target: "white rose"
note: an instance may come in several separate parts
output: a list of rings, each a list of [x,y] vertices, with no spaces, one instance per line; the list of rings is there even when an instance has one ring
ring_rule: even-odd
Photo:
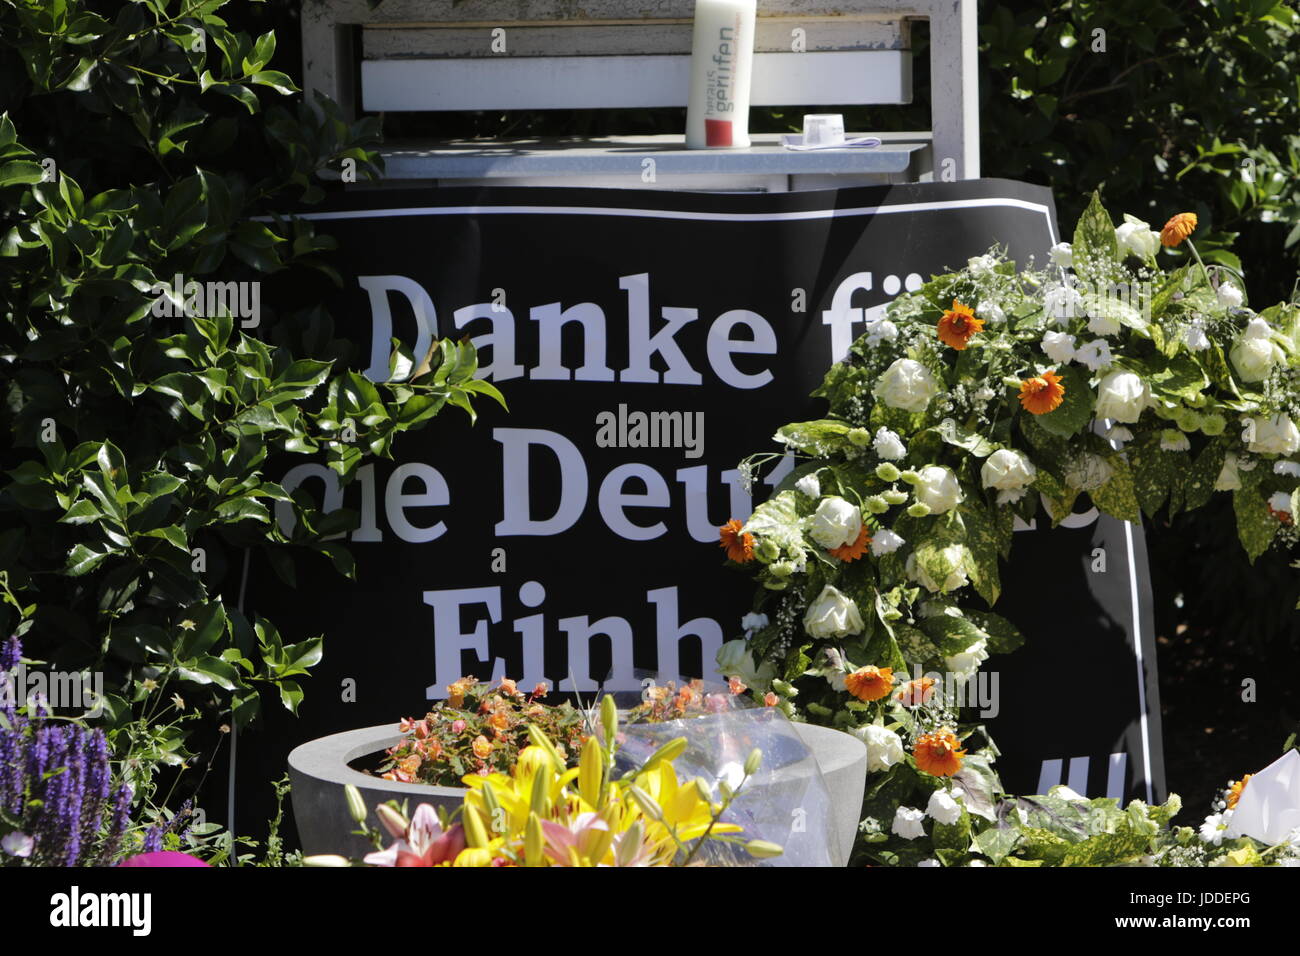
[[[1160,234],[1150,229],[1149,224],[1126,213],[1125,222],[1115,229],[1115,236],[1121,250],[1143,259],[1152,259],[1160,247]]]
[[[1037,469],[1023,453],[1008,449],[999,449],[987,458],[981,469],[981,478],[983,487],[1001,490],[1016,490],[1021,489],[1033,482]]]
[[[948,468],[936,465],[929,465],[919,471],[919,479],[914,488],[916,500],[928,506],[932,514],[946,513],[962,501],[964,496],[956,475]]]
[[[1095,413],[1097,418],[1110,419],[1124,423],[1136,423],[1145,409],[1151,404],[1150,388],[1136,373],[1125,371],[1114,371],[1105,376],[1098,387],[1098,397]]]
[[[922,824],[925,814],[922,810],[901,806],[897,808],[895,817],[891,828],[893,833],[907,840],[911,840],[924,837],[925,833]]]
[[[1203,351],[1209,348],[1211,343],[1201,320],[1195,319],[1188,326],[1184,332],[1183,341],[1186,347],[1192,351]]]
[[[867,748],[868,772],[886,770],[904,759],[904,749],[902,741],[898,734],[882,726],[872,724],[854,729],[853,734],[863,741]]]
[[[862,527],[861,512],[857,506],[838,496],[830,496],[822,499],[812,519],[808,534],[819,544],[826,549],[832,549],[856,542]]]
[[[831,585],[827,585],[809,607],[803,621],[805,629],[809,635],[815,638],[843,637],[852,634],[860,634],[863,629],[863,622],[856,604],[848,597]]]
[[[933,792],[927,804],[926,814],[939,823],[951,825],[956,823],[962,818],[962,805],[946,790],[941,789]]]
[[[1071,268],[1073,264],[1072,247],[1070,243],[1064,242],[1058,242],[1049,249],[1049,257],[1053,266],[1065,269]]]
[[[1080,311],[1083,301],[1081,294],[1074,287],[1058,284],[1049,287],[1044,294],[1044,308],[1047,314],[1062,324],[1076,316]]]
[[[876,452],[881,458],[889,460],[902,460],[907,454],[906,448],[899,435],[887,428],[881,427],[877,432],[873,441],[873,446]]]
[[[996,259],[990,255],[986,254],[978,257],[972,257],[968,259],[968,269],[973,275],[980,276],[991,274],[996,264]]]
[[[1216,297],[1218,304],[1225,308],[1232,309],[1240,307],[1243,301],[1243,294],[1237,287],[1230,282],[1225,282],[1219,286],[1216,292]]]
[[[940,387],[933,374],[922,364],[913,359],[897,359],[881,376],[875,388],[875,394],[888,406],[912,412],[923,412],[933,397],[939,393]]]
[[[811,473],[804,476],[795,483],[796,490],[810,498],[817,499],[820,495],[820,483],[815,473]]]
[[[878,557],[895,552],[905,543],[905,539],[889,529],[882,529],[873,536],[871,543],[871,549],[873,556]]]
[[[1257,453],[1290,456],[1300,449],[1300,432],[1290,418],[1284,415],[1279,414],[1270,419],[1255,418],[1247,419],[1243,436],[1247,441],[1247,450]]]
[[[946,593],[965,586],[968,582],[965,566],[966,551],[963,545],[955,544],[946,547],[941,551],[946,563],[952,568],[943,582],[938,582],[917,562],[915,553],[909,554],[905,566],[906,574],[913,580],[921,584],[933,593]]]
[[[1215,490],[1224,491],[1238,490],[1242,487],[1238,470],[1238,460],[1236,456],[1229,454],[1225,460],[1215,484]]]
[[[1091,372],[1096,372],[1110,365],[1114,359],[1108,344],[1104,339],[1095,339],[1081,346],[1075,352],[1075,360],[1088,368]]]
[[[1271,328],[1265,320],[1257,318],[1251,320],[1246,329],[1231,349],[1230,356],[1232,363],[1242,380],[1246,382],[1258,382],[1267,378],[1274,366],[1285,359],[1285,354],[1279,345],[1273,340]]]
[[[955,676],[957,680],[963,681],[973,676],[983,661],[988,659],[987,644],[986,639],[981,639],[960,652],[945,658],[945,668]]]
[[[1075,356],[1075,337],[1064,332],[1049,331],[1044,334],[1041,344],[1042,351],[1056,364],[1068,364]]]

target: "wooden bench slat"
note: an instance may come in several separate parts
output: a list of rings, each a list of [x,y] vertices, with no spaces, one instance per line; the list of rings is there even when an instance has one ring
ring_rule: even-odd
[[[364,59],[459,57],[548,56],[562,55],[583,56],[690,53],[693,25],[687,20],[575,24],[537,24],[506,27],[504,54],[493,48],[493,25],[483,24],[409,28],[365,28],[362,33],[362,52]],[[796,29],[803,31],[801,39],[807,52],[857,50],[910,50],[910,30],[907,23],[841,18],[808,20],[768,17],[756,21],[755,52],[792,52]]]
[[[685,107],[688,95],[690,56],[674,55],[365,60],[362,64],[362,106],[368,111],[531,109],[565,108],[570,109]],[[820,106],[828,104],[901,104],[911,102],[910,55],[901,51],[755,53],[751,106]]]

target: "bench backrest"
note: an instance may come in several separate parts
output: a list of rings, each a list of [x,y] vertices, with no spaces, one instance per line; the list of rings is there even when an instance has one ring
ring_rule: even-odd
[[[307,0],[302,7],[306,88],[328,93],[352,113],[358,108],[372,111],[619,108],[685,106],[687,95],[694,0],[387,0],[372,10],[367,0]],[[911,20],[929,19],[931,27],[932,115],[935,165],[958,178],[978,177],[978,144],[975,0],[760,0],[751,104],[758,106],[839,106],[911,102]]]

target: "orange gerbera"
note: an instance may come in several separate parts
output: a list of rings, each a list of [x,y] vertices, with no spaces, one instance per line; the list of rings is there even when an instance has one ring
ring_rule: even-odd
[[[896,695],[896,699],[900,701],[904,706],[911,707],[927,703],[933,695],[933,689],[935,682],[934,678],[924,677],[906,682]]]
[[[1033,414],[1039,415],[1054,411],[1061,403],[1066,390],[1061,384],[1061,377],[1055,374],[1054,370],[1048,370],[1039,375],[1023,380],[1020,387],[1019,398],[1022,407]]]
[[[1169,219],[1161,231],[1160,238],[1163,245],[1171,248],[1179,246],[1182,241],[1188,238],[1198,225],[1198,217],[1193,213],[1179,213]]]
[[[871,541],[867,526],[863,523],[857,540],[850,544],[845,544],[829,550],[830,555],[844,562],[851,562],[860,558],[865,554]]]
[[[1230,787],[1226,800],[1226,805],[1228,809],[1235,809],[1246,785],[1253,775],[1247,774],[1241,780],[1233,782]]]
[[[946,310],[938,323],[937,333],[940,340],[956,350],[964,350],[972,336],[984,328],[984,320],[976,318],[972,309],[954,298],[952,309]]]
[[[967,754],[960,747],[960,742],[952,731],[945,728],[923,735],[917,739],[914,749],[914,758],[919,769],[934,776],[952,776],[961,769],[961,758]]]
[[[725,549],[730,560],[740,563],[745,563],[752,560],[754,556],[754,537],[748,533],[743,533],[743,523],[738,519],[732,519],[720,528],[720,545]]]
[[[888,696],[893,686],[892,668],[879,668],[869,664],[845,676],[845,687],[853,696],[865,702],[873,701]]]

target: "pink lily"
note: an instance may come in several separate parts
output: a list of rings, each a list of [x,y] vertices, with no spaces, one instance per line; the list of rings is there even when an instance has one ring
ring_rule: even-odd
[[[609,824],[595,812],[587,812],[577,816],[568,827],[551,821],[541,820],[545,841],[544,853],[557,865],[568,866],[574,864],[570,851],[576,851],[578,859],[588,859],[609,831]]]
[[[427,867],[453,861],[466,844],[462,826],[458,823],[444,832],[431,804],[420,804],[405,830],[393,844],[385,850],[373,852],[364,857],[364,862],[369,865],[387,867]],[[380,814],[381,821],[390,832],[396,835],[394,821]]]

